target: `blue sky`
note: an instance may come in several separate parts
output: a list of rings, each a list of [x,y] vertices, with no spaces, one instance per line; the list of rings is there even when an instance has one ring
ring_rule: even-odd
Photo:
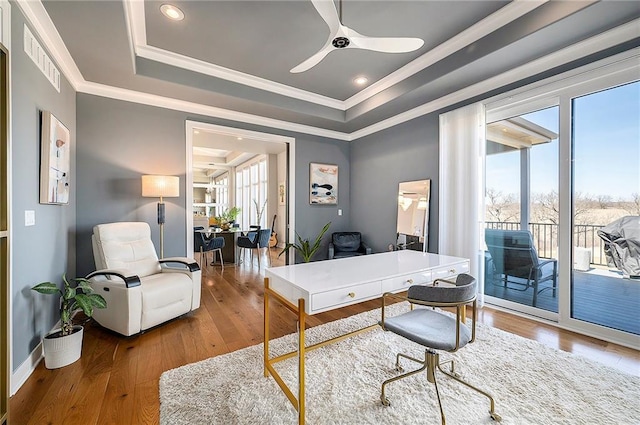
[[[631,194],[640,192],[640,81],[578,98],[573,101],[574,139],[574,187],[576,192],[593,196],[608,195],[615,201],[621,198],[630,199]],[[558,139],[549,143],[535,146],[531,154],[531,193],[558,191]],[[487,188],[493,188],[504,193],[519,194],[519,152],[487,156]],[[553,131],[558,133],[558,106],[524,115],[522,117]]]

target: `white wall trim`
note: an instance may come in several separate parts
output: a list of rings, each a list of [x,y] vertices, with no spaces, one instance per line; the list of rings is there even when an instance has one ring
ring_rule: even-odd
[[[221,108],[162,96],[88,82],[85,82],[78,87],[78,92],[125,101],[192,113],[244,123],[252,124],[307,134],[348,141],[350,136],[346,133],[265,117]]]
[[[526,64],[467,87],[367,127],[349,134],[352,141],[402,123],[473,97],[481,95],[490,91],[555,67],[583,57],[589,54],[608,48],[637,37],[637,27],[640,23],[640,18],[588,39],[577,43]],[[552,81],[564,78],[564,73],[539,82],[541,84],[548,84]],[[634,56],[638,54],[637,48],[632,51]]]
[[[211,106],[125,89],[85,81],[71,57],[40,1],[16,0],[31,23],[36,32],[76,91],[119,100],[176,110],[296,132],[346,141],[352,141],[399,124],[500,87],[554,67],[630,40],[637,37],[637,27],[640,23],[640,18],[615,28],[484,81],[467,87],[438,99],[351,133],[342,132],[239,112]],[[528,8],[532,9],[542,4],[544,0],[533,1],[519,0],[508,10],[500,9],[497,14],[504,14],[503,19],[514,19]],[[140,19],[140,12],[142,5],[135,1],[126,0],[125,5],[130,3],[131,21],[135,22]],[[134,30],[131,36],[136,40],[146,37]],[[492,15],[485,19],[497,26]],[[463,35],[471,39],[479,33]]]
[[[345,109],[349,109],[415,74],[491,33],[530,12],[549,0],[527,1],[517,0],[512,2],[448,40],[394,72],[372,84],[346,100],[344,104]]]
[[[267,91],[292,98],[302,100],[324,106],[344,111],[345,107],[342,101],[297,88],[231,69],[216,65],[200,60],[168,51],[152,46],[135,46],[137,56],[163,63],[187,70],[237,83],[243,85]]]
[[[15,395],[16,393],[31,375],[38,365],[40,361],[44,358],[43,353],[43,345],[41,341],[29,355],[25,361],[11,374],[11,396]]]
[[[125,13],[131,18],[127,20],[127,30],[135,55],[181,68],[289,97],[344,111],[370,98],[472,43],[530,12],[548,1],[544,0],[527,1],[517,0],[507,5],[450,39],[432,49],[403,67],[357,93],[345,101],[325,96],[242,72],[231,69],[148,45],[146,37],[144,2],[125,0]]]

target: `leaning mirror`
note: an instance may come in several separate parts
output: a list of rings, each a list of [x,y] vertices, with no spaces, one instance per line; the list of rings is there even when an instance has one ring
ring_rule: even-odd
[[[409,249],[427,252],[428,246],[428,234],[430,191],[430,179],[416,181],[402,182],[399,185],[398,197],[397,202],[398,206],[397,223],[397,239],[396,244],[398,249]]]

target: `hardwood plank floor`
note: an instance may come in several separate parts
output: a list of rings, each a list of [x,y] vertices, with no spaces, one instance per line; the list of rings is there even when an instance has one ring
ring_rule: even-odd
[[[139,335],[125,338],[91,323],[86,326],[82,358],[75,363],[57,370],[46,370],[42,361],[10,402],[10,424],[63,424],[67,425],[114,424],[153,424],[159,422],[159,377],[166,370],[260,343],[263,335],[262,323],[263,271],[255,265],[209,267],[203,278],[201,307],[196,311]],[[609,366],[640,375],[640,352],[556,328],[550,325],[522,318],[505,312],[484,308],[479,313],[479,321],[565,351],[582,354]],[[309,317],[307,322],[310,327],[380,307],[379,300],[374,300]],[[274,339],[295,331],[294,315],[274,302],[271,311],[271,334]],[[283,264],[274,249],[272,257],[275,265]]]

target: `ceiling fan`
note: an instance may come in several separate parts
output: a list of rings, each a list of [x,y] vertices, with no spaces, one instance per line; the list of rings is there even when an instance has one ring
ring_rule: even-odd
[[[419,49],[425,42],[419,38],[397,37],[371,37],[360,34],[354,30],[343,25],[342,22],[342,0],[340,0],[340,17],[333,0],[311,0],[313,5],[329,27],[330,33],[328,40],[320,50],[309,58],[290,70],[291,73],[298,73],[306,71],[316,65],[331,52],[337,49],[350,48],[354,48],[389,53],[404,53],[413,51]]]

